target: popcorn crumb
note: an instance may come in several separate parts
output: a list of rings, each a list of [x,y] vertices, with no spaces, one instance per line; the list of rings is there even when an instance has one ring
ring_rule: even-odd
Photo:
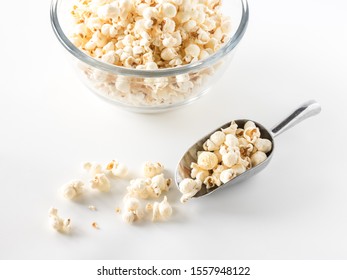
[[[97,211],[97,209],[94,205],[90,205],[88,206],[89,210],[93,211]]]
[[[96,229],[100,229],[98,224],[95,222],[93,222],[92,225],[93,228]]]

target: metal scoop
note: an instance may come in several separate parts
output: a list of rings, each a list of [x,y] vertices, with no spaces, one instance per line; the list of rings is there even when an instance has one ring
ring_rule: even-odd
[[[304,120],[312,116],[319,114],[321,110],[321,106],[314,100],[311,100],[303,104],[286,118],[270,130],[267,129],[262,125],[257,122],[253,121],[260,130],[261,134],[261,138],[266,138],[272,142],[272,150],[267,153],[267,158],[265,161],[243,173],[226,183],[218,187],[207,189],[203,183],[201,190],[193,197],[196,198],[209,194],[215,191],[235,184],[255,175],[265,168],[269,164],[272,157],[275,146],[274,139],[275,137]],[[182,180],[186,178],[190,178],[191,169],[190,167],[192,162],[197,162],[197,152],[203,150],[203,145],[214,132],[227,128],[231,124],[229,122],[201,139],[186,152],[180,161],[177,167],[175,177],[177,188]],[[243,119],[235,120],[237,126],[243,128],[245,123],[250,120]]]

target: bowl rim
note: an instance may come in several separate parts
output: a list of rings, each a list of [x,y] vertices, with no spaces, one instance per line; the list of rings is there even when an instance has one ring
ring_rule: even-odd
[[[247,28],[249,17],[249,9],[247,0],[240,0],[242,5],[242,13],[240,23],[235,33],[224,46],[212,55],[205,59],[192,63],[183,66],[153,70],[143,70],[118,66],[102,62],[86,54],[72,43],[65,34],[60,24],[58,16],[58,7],[61,0],[51,0],[50,17],[52,27],[55,34],[58,39],[68,52],[81,61],[100,70],[109,72],[118,75],[138,77],[163,77],[179,75],[199,70],[215,63],[233,50],[241,40]]]

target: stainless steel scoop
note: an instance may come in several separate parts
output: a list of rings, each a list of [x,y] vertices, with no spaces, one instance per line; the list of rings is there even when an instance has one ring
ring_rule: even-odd
[[[193,197],[196,198],[209,194],[217,190],[229,187],[258,173],[266,167],[270,162],[275,147],[274,138],[293,126],[310,117],[319,114],[321,110],[321,106],[314,100],[311,100],[303,104],[286,118],[270,130],[268,130],[262,125],[257,122],[253,121],[259,128],[261,133],[261,138],[266,138],[272,142],[272,150],[266,155],[268,156],[266,160],[260,164],[239,175],[230,181],[218,187],[207,189],[203,183],[201,190]],[[214,131],[198,141],[198,142],[188,149],[180,161],[177,167],[175,177],[177,188],[182,180],[186,178],[190,178],[191,169],[190,167],[192,162],[197,162],[197,152],[203,150],[203,145],[210,136],[212,134],[220,129],[229,127],[230,123],[229,122]],[[243,127],[248,120],[244,119],[235,120],[235,121],[239,127]]]

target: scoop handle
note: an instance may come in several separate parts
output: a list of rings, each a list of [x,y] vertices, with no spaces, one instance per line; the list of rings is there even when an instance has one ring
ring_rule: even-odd
[[[279,135],[285,131],[289,129],[306,119],[312,116],[314,116],[320,113],[321,111],[321,107],[319,103],[318,104],[315,100],[311,100],[306,102],[299,107],[286,118],[278,124],[274,126],[271,130],[273,135],[273,137],[275,137]]]

